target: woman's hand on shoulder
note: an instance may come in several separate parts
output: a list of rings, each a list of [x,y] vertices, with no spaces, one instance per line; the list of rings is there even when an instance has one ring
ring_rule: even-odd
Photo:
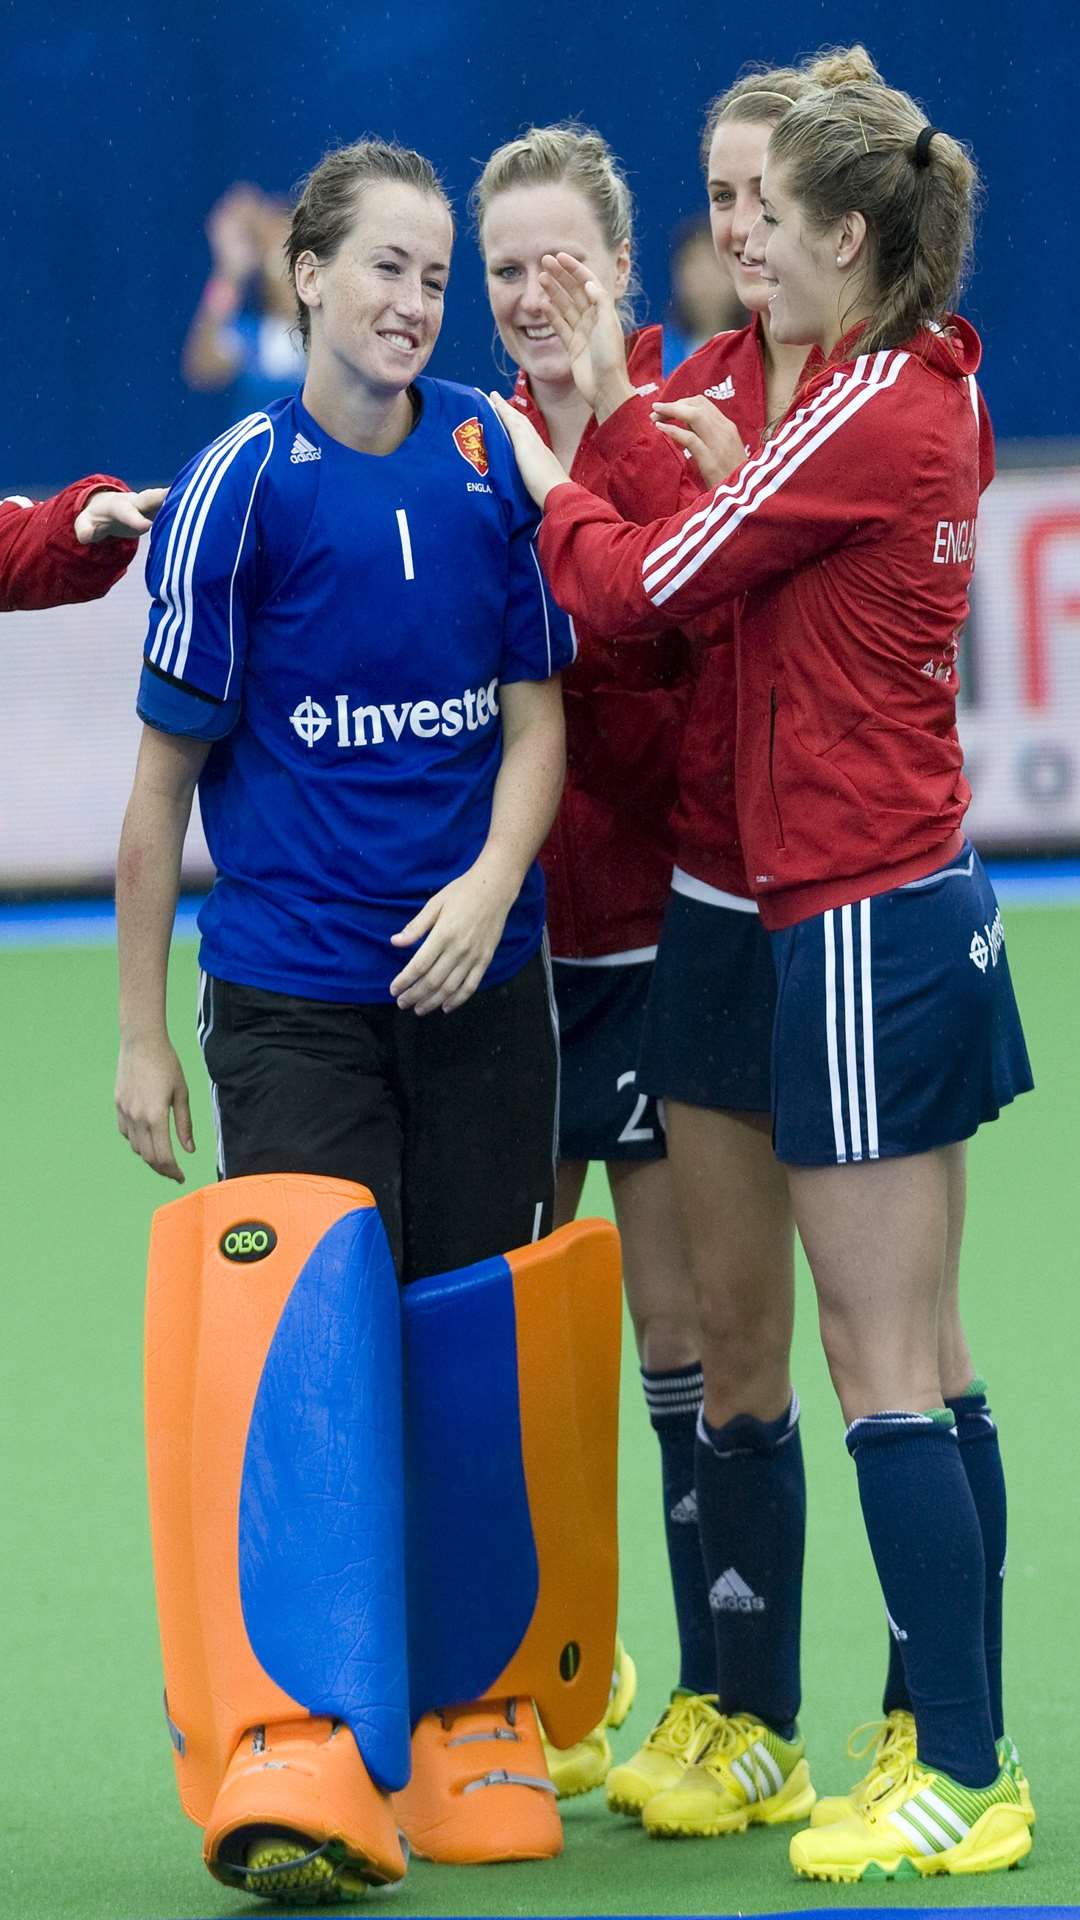
[[[635,392],[627,371],[625,335],[613,296],[594,279],[586,266],[569,253],[543,256],[541,282],[548,299],[552,322],[567,353],[577,389],[602,421]]]
[[[707,486],[715,487],[725,480],[749,455],[750,451],[733,422],[702,394],[668,402],[656,401],[652,410],[653,421],[659,431],[694,460]]]
[[[188,1090],[181,1063],[166,1034],[147,1039],[124,1039],[121,1044],[115,1092],[115,1102],[119,1130],[134,1151],[159,1175],[183,1184],[184,1176],[174,1155],[170,1129],[171,1113],[180,1145],[188,1155],[195,1151]]]
[[[166,488],[156,487],[137,492],[124,492],[101,488],[93,494],[74,521],[75,538],[82,545],[96,544],[111,538],[137,539],[148,530],[166,494]]]
[[[421,1015],[440,1010],[449,1014],[470,998],[480,984],[496,950],[511,907],[520,889],[521,875],[512,875],[504,863],[486,851],[461,875],[431,897],[409,923],[391,938],[395,947],[420,946],[389,987],[398,1006]]]
[[[489,398],[508,434],[524,484],[537,506],[542,510],[548,494],[554,487],[567,481],[569,477],[554,453],[545,443],[527,418],[498,394],[492,391]]]

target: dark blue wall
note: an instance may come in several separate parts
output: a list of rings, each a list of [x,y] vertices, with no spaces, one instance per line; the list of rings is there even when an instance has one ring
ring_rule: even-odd
[[[570,0],[513,8],[502,0],[410,0],[394,7],[329,0],[227,7],[191,0],[181,10],[132,9],[125,27],[88,26],[86,1],[56,0],[34,17],[9,5],[0,53],[4,98],[0,137],[9,286],[5,445],[0,446],[0,485],[47,483],[102,465],[136,480],[168,475],[218,427],[219,405],[188,394],[179,376],[179,347],[209,263],[201,225],[211,201],[238,176],[283,190],[330,145],[373,129],[425,149],[441,168],[459,207],[488,151],[526,123],[576,114],[596,122],[628,164],[640,206],[638,265],[656,318],[665,299],[667,236],[676,219],[702,201],[695,152],[705,104],[748,58],[786,59],[825,43],[862,37],[889,79],[919,95],[936,121],[972,142],[988,186],[976,276],[965,304],[986,337],[984,383],[1000,436],[1080,434],[1077,356],[1080,266],[1072,223],[1077,181],[1071,161],[1078,28],[1052,4],[958,6],[947,0],[865,0],[862,5],[781,1],[741,16],[717,5],[599,4]],[[484,383],[492,379],[491,332],[474,244],[463,230],[434,372]]]

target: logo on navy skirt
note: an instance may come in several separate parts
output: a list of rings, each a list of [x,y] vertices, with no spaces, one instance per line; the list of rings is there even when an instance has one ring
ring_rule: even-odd
[[[986,973],[988,966],[996,967],[1004,941],[1004,930],[1000,909],[996,913],[992,924],[984,923],[982,932],[977,930],[973,933],[968,952],[969,958],[981,973]]]

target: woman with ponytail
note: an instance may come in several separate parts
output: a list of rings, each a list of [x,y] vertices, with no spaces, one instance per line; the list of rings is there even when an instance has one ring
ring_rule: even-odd
[[[573,484],[518,417],[501,408],[532,495],[546,509],[540,549],[559,601],[598,631],[645,634],[672,620],[698,620],[736,598],[736,805],[748,876],[771,944],[779,984],[772,1045],[773,1140],[815,1280],[823,1340],[855,1459],[862,1510],[914,1718],[915,1740],[831,1821],[795,1835],[790,1852],[796,1870],[815,1879],[989,1871],[1013,1865],[1030,1849],[1029,1814],[1015,1768],[996,1741],[986,1653],[987,1519],[959,1435],[986,1411],[955,1308],[964,1141],[1032,1083],[994,893],[962,826],[969,796],[955,724],[958,643],[967,612],[986,447],[974,378],[981,349],[972,328],[949,313],[970,249],[976,174],[967,153],[900,92],[859,82],[805,92],[773,129],[761,184],[761,213],[744,247],[767,289],[772,340],[811,350],[796,398],[768,438],[707,500],[641,529]],[[742,1761],[747,1818],[775,1784],[776,1754],[766,1742]],[[563,266],[556,284],[584,337],[597,328],[595,297]]]

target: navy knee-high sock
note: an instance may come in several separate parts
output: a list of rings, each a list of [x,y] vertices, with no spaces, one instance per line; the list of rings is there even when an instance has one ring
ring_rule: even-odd
[[[996,1742],[1004,1732],[1002,1693],[1002,1607],[1007,1544],[1007,1508],[1005,1483],[996,1426],[987,1403],[985,1381],[976,1377],[962,1395],[945,1397],[945,1405],[955,1416],[961,1458],[974,1501],[983,1541],[985,1590],[984,1641],[992,1730]],[[911,1703],[899,1645],[890,1633],[888,1670],[883,1702],[886,1714],[898,1708],[910,1710]]]
[[[971,1787],[987,1785],[997,1776],[998,1764],[991,1723],[983,1642],[985,1582],[982,1538],[977,1513],[958,1447],[953,1414],[943,1410],[940,1415],[884,1412],[852,1422],[846,1440],[856,1464],[861,1506],[891,1628],[900,1650],[915,1719],[920,1761]]]
[[[1007,1498],[998,1435],[987,1401],[985,1381],[976,1377],[963,1394],[946,1398],[945,1405],[954,1414],[961,1458],[975,1504],[983,1541],[985,1580],[984,1643],[992,1727],[996,1742],[1004,1732],[1002,1696],[1002,1636],[1003,1590],[1007,1550]]]
[[[693,1693],[711,1693],[715,1688],[715,1657],[711,1616],[699,1534],[697,1497],[695,1490],[695,1431],[704,1393],[701,1364],[668,1371],[641,1370],[649,1417],[659,1443],[666,1542],[679,1643],[679,1687]]]
[[[792,1737],[800,1703],[801,1601],[805,1530],[805,1480],[798,1422],[798,1399],[794,1396],[786,1413],[771,1423],[741,1414],[718,1429],[699,1419],[696,1468],[699,1518],[716,1646],[717,1692],[722,1713],[750,1712],[786,1739]]]

